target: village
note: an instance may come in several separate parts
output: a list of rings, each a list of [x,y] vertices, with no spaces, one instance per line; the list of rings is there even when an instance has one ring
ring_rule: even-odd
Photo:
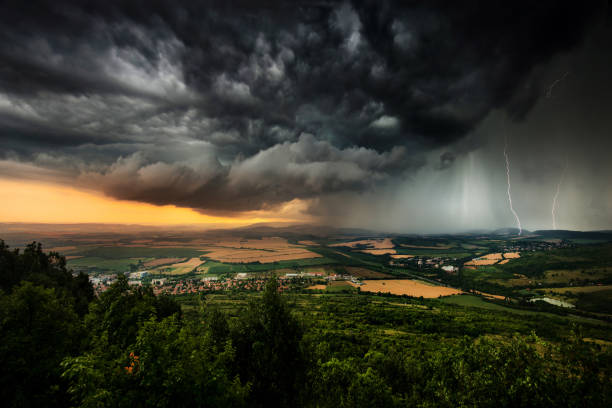
[[[262,291],[270,277],[253,276],[246,273],[239,273],[231,277],[221,277],[211,276],[200,278],[181,278],[177,279],[159,278],[150,278],[148,271],[141,271],[126,274],[130,286],[140,287],[150,285],[155,294],[177,295],[203,292],[204,293],[238,290],[243,291]],[[360,279],[352,275],[344,274],[335,274],[325,275],[319,272],[302,272],[300,273],[287,273],[277,277],[280,291],[286,291],[292,289],[302,289],[317,283],[325,283],[331,281],[346,281],[356,286],[362,285]],[[94,288],[94,292],[98,295],[109,289],[111,285],[117,281],[118,274],[104,274],[89,278]]]

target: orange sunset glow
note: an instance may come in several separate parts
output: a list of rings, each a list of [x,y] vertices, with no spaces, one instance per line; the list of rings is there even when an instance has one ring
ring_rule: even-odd
[[[269,217],[264,214],[260,216],[222,217],[205,215],[194,210],[170,205],[160,206],[137,202],[118,200],[99,194],[69,187],[31,181],[20,181],[0,179],[0,198],[3,210],[1,218],[2,222],[65,223],[116,223],[158,225],[201,224],[214,224],[232,226],[239,226],[262,222],[292,221],[288,218]]]

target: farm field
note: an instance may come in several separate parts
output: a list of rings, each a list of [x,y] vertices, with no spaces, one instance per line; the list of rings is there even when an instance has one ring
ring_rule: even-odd
[[[320,255],[301,246],[289,244],[285,239],[274,237],[259,239],[244,239],[226,240],[213,243],[206,248],[207,252],[206,257],[213,260],[226,263],[269,263],[322,257]]]
[[[362,292],[387,293],[398,295],[406,295],[414,297],[435,298],[442,296],[448,296],[462,293],[462,291],[452,288],[427,284],[420,281],[412,280],[371,280],[367,281],[364,281],[360,288]]]
[[[445,303],[471,307],[476,307],[499,311],[514,312],[521,314],[530,313],[538,313],[536,312],[528,312],[521,310],[511,308],[502,306],[494,303],[488,302],[481,297],[467,294],[462,294],[460,295],[456,295],[443,298],[441,301]]]
[[[115,272],[116,273],[121,272],[125,273],[130,271],[130,265],[137,265],[139,261],[146,262],[151,260],[151,258],[135,258],[113,259],[108,259],[97,257],[79,257],[67,261],[67,265],[72,268],[88,268],[103,271]]]
[[[189,260],[168,265],[160,268],[160,273],[171,275],[181,275],[186,274],[196,269],[205,262],[199,258],[191,258]],[[153,273],[157,272],[154,269]],[[203,270],[199,272],[204,272]]]
[[[469,266],[484,266],[493,265],[499,262],[503,258],[501,253],[492,253],[490,254],[483,255],[470,261],[465,263],[464,265]]]
[[[316,285],[312,285],[306,288],[306,289],[311,290],[326,290],[327,286],[328,285],[318,284]]]
[[[345,269],[347,273],[358,278],[368,279],[377,278],[386,278],[390,277],[390,275],[365,268],[361,267],[346,266]]]
[[[317,279],[332,275],[351,275],[366,282],[361,289],[369,290],[376,280],[428,279],[437,281],[456,291],[477,291],[522,302],[537,295],[538,291],[596,312],[599,306],[612,301],[601,295],[592,296],[596,303],[588,303],[587,290],[606,292],[595,288],[612,286],[612,243],[591,243],[577,244],[548,232],[541,237],[535,233],[523,240],[484,234],[480,236],[402,236],[370,237],[345,235],[333,237],[281,233],[277,234],[272,230],[265,233],[230,232],[218,235],[206,234],[161,233],[134,235],[73,236],[50,240],[49,248],[66,252],[68,268],[93,274],[150,271],[152,277],[174,279],[199,278],[208,276],[229,279],[240,273],[250,277],[268,277],[272,275],[301,274],[309,279]],[[372,289],[401,294],[407,290],[376,287]],[[457,270],[441,269],[449,265]]]
[[[400,244],[401,247],[406,248],[427,249],[441,250],[450,249],[454,247],[453,245],[447,245],[439,244],[434,246],[420,245]]]
[[[388,249],[395,248],[391,238],[385,238],[383,239],[374,239],[360,240],[345,242],[337,243],[329,245],[331,247],[344,247],[364,249],[373,249],[377,250],[384,249]]]
[[[392,248],[388,248],[390,249],[363,249],[359,251],[367,254],[376,255],[395,254],[396,250]]]
[[[355,285],[350,282],[346,281],[331,281],[326,287],[326,293],[355,293],[356,289]]]
[[[168,265],[179,262],[185,260],[185,258],[160,258],[145,262],[143,265],[146,268],[152,268],[164,265]]]
[[[399,255],[410,255],[413,257],[417,256],[434,257],[440,257],[457,258],[459,259],[477,255],[477,253],[469,252],[463,249],[438,250],[424,249],[420,249],[399,248],[395,251]]]
[[[224,248],[210,247],[205,256],[213,260],[226,263],[270,263],[282,261],[286,261],[321,257],[321,255],[302,248],[290,248],[278,250]]]
[[[567,292],[574,293],[589,293],[610,290],[612,290],[612,285],[593,285],[589,286],[567,287],[554,288],[546,289],[551,292],[562,294]]]
[[[177,247],[162,247],[140,246],[136,247],[114,246],[96,246],[94,247],[87,247],[74,252],[74,255],[81,255],[85,257],[93,257],[107,259],[145,258],[185,258],[198,257],[205,254],[203,251],[195,248]]]

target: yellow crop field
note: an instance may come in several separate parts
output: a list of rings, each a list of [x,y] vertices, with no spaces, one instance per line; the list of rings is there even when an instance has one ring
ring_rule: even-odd
[[[394,247],[393,242],[392,244],[391,238],[386,238],[382,239],[375,239],[361,240],[339,243],[333,244],[329,246],[336,247],[342,247],[340,246],[354,248],[358,246],[364,246],[370,249],[390,249]]]
[[[175,275],[179,275],[186,274],[197,268],[199,266],[205,262],[197,258],[192,258],[184,262],[177,263],[167,266],[170,270],[167,274]]]
[[[307,240],[301,240],[303,241],[298,241],[298,245],[299,244],[307,246],[319,246],[319,244],[313,241]]]
[[[441,286],[430,285],[416,280],[372,280],[368,281],[364,281],[364,284],[360,286],[361,291],[378,293],[377,292],[394,294],[399,295],[406,295],[415,297],[434,298],[441,296],[448,296],[462,293],[462,291],[457,289]]]
[[[484,266],[496,264],[498,261],[502,260],[502,254],[500,253],[490,253],[492,254],[487,254],[473,259],[470,261],[465,263],[465,265],[472,266]]]
[[[213,260],[228,263],[249,263],[254,262],[267,263],[291,260],[315,258],[322,257],[319,254],[312,252],[300,245],[289,244],[284,238],[274,237],[259,239],[238,239],[224,240],[213,242],[203,250],[208,252],[204,255]]]
[[[366,249],[364,250],[360,250],[360,252],[361,252],[373,255],[378,255],[393,254],[397,253],[395,249]]]
[[[146,268],[152,268],[157,267],[163,265],[167,265],[176,263],[181,262],[185,260],[185,258],[159,258],[147,262],[142,265]]]

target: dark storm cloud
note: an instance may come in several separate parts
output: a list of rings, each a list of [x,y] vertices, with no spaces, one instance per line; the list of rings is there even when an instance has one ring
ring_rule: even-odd
[[[265,208],[296,198],[310,198],[343,191],[358,192],[410,173],[424,163],[425,152],[451,144],[473,130],[492,109],[504,108],[516,119],[522,119],[542,93],[537,67],[579,43],[599,8],[590,5],[556,1],[528,2],[397,2],[376,1],[330,2],[230,1],[186,2],[8,2],[0,7],[0,158],[45,166],[56,171],[72,170],[76,182],[92,185],[115,197],[161,204],[174,204],[210,211],[241,211]],[[449,167],[455,156],[442,156],[440,166]]]
[[[452,166],[456,159],[456,157],[453,153],[449,152],[444,152],[444,153],[440,155],[440,161],[439,168],[442,169],[446,169]]]

